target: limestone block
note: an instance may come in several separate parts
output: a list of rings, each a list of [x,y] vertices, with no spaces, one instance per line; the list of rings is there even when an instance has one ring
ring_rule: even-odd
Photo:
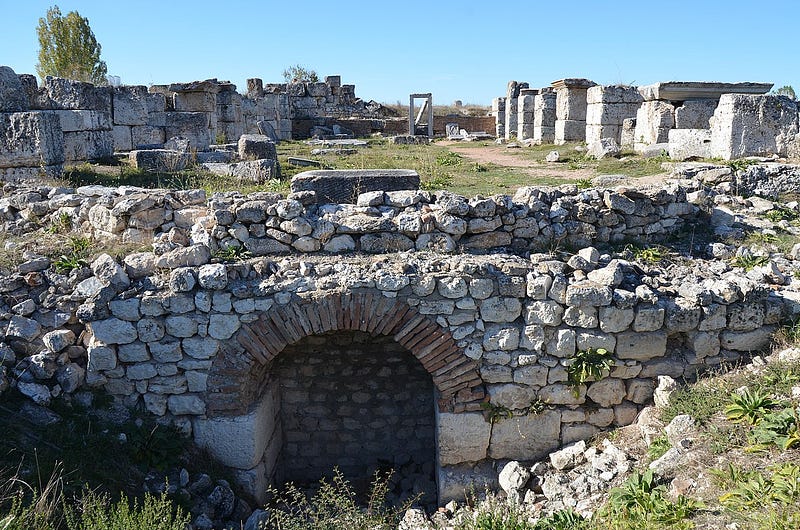
[[[512,322],[521,315],[522,307],[519,299],[508,297],[493,297],[485,300],[481,303],[480,308],[481,318],[487,322]]]
[[[190,160],[190,154],[179,151],[164,149],[150,149],[146,150],[132,150],[129,154],[129,159],[132,167],[152,171],[179,171],[188,167]]]
[[[655,305],[639,305],[636,309],[636,316],[633,322],[633,331],[655,331],[662,328],[660,327],[664,325],[664,316],[666,312],[663,307]]]
[[[587,106],[587,112],[586,123],[592,125],[616,125],[621,126],[624,120],[630,118],[636,118],[638,123],[639,119],[636,106],[628,104],[619,104],[604,103],[600,104],[591,104]]]
[[[108,345],[119,344],[126,344],[134,341],[138,337],[136,329],[130,322],[124,321],[117,318],[110,318],[89,323],[88,326],[96,340]]]
[[[14,71],[9,66],[0,66],[0,112],[7,113],[19,112],[28,110],[29,104],[25,89],[20,79]]]
[[[111,157],[114,151],[114,140],[111,130],[92,130],[90,131],[64,132],[64,151],[65,161],[70,162],[92,160],[96,160]]]
[[[646,332],[633,332],[629,331],[617,335],[617,342],[615,354],[620,359],[646,360],[663,356],[666,352],[666,346],[667,338],[666,333],[660,331]]]
[[[670,158],[681,161],[693,158],[710,158],[712,155],[712,138],[710,129],[671,129],[668,134],[668,140],[669,144],[668,153]]]
[[[775,330],[775,326],[765,326],[748,332],[723,331],[720,336],[721,347],[728,350],[743,351],[757,351],[765,347],[770,343],[772,334]]]
[[[586,122],[579,120],[567,120],[557,119],[555,123],[555,145],[562,145],[568,142],[578,142],[586,140]]]
[[[129,151],[133,149],[132,136],[132,127],[123,125],[114,125],[112,131],[113,142],[115,151]]]
[[[437,482],[438,486],[439,502],[443,504],[453,500],[457,502],[463,502],[465,491],[489,491],[494,490],[498,487],[497,480],[497,473],[491,461],[484,461],[475,465],[471,464],[464,464],[455,466],[449,465],[438,466]]]
[[[42,111],[52,113],[58,116],[63,133],[99,130],[110,131],[112,127],[110,114],[106,112],[87,110],[57,110],[53,111]]]
[[[209,91],[193,91],[189,92],[177,92],[173,99],[175,111],[182,112],[196,112],[211,113],[216,111],[216,93]]]
[[[47,76],[43,85],[43,108],[54,109],[95,110],[111,114],[112,104],[111,87],[106,86],[102,87],[83,82]]]
[[[112,96],[113,104],[113,121],[115,125],[143,125],[147,124],[148,107],[147,103],[147,99],[149,95],[145,86],[122,86],[113,88]]]
[[[149,125],[144,125],[142,126],[134,126],[131,128],[132,144],[132,148],[139,148],[139,146],[147,145],[162,144],[166,141],[164,127],[157,127]]]
[[[197,418],[193,420],[194,442],[204,448],[222,464],[239,469],[251,469],[259,463],[277,426],[276,419],[280,413],[269,391],[262,400],[248,413],[240,416],[209,418]]]
[[[176,416],[185,415],[201,415],[205,413],[205,404],[201,398],[195,395],[185,394],[187,395],[170,395],[168,398],[168,407],[170,412]]]
[[[551,384],[539,390],[538,394],[538,398],[551,405],[579,405],[585,403],[586,391],[586,386],[581,384],[578,388],[578,395],[575,394],[575,387],[564,384]]]
[[[552,300],[542,300],[528,303],[525,307],[525,320],[527,324],[538,324],[552,326],[558,326],[561,322],[564,312],[563,306]]]
[[[546,350],[549,355],[561,358],[566,358],[575,354],[576,350],[576,332],[571,329],[558,329],[553,332],[546,344]]]
[[[710,129],[710,119],[713,115],[718,103],[718,99],[698,99],[686,101],[676,107],[674,112],[675,128],[680,129]]]
[[[212,141],[211,129],[210,114],[202,112],[165,112],[165,134],[166,138],[171,138],[177,136],[182,136],[189,140],[190,146],[198,150],[205,150]]]
[[[578,350],[584,350],[603,348],[610,352],[614,352],[616,345],[616,339],[614,335],[593,330],[581,330],[577,332],[576,339],[576,346]]]
[[[622,403],[626,395],[626,387],[624,381],[614,378],[608,377],[601,380],[589,384],[586,394],[586,396],[599,405],[605,408]]]
[[[20,112],[18,113],[0,113],[0,168],[53,166],[63,164],[64,160],[64,137],[58,116],[51,113],[41,112]]]
[[[273,159],[277,158],[275,143],[267,136],[263,135],[251,135],[247,134],[240,137],[238,141],[238,152],[240,157],[244,160]]]
[[[561,416],[560,412],[548,410],[542,413],[517,416],[499,421],[493,426],[488,453],[489,457],[494,459],[535,460],[542,458],[558,447],[561,423]]]
[[[634,142],[639,144],[650,145],[657,143],[664,143],[668,141],[668,133],[675,125],[674,113],[675,111],[673,105],[668,102],[662,101],[646,101],[639,108],[636,115],[636,126],[634,135]]]
[[[610,138],[616,140],[619,144],[621,141],[621,125],[602,125],[588,124],[587,122],[586,129],[586,136],[585,140],[588,145],[594,142],[599,141],[604,138]]]
[[[711,131],[711,152],[713,156],[728,160],[751,156],[762,156],[774,154],[785,157],[798,132],[798,103],[784,96],[758,95],[724,94],[721,98],[712,120]]]
[[[492,426],[484,417],[482,413],[437,413],[437,444],[439,464],[443,466],[469,462],[477,462],[487,457],[487,453],[490,443],[490,436],[492,432]]]
[[[641,104],[644,100],[636,87],[624,85],[597,85],[588,89],[586,95],[587,105],[602,103],[603,104],[609,103],[614,104],[632,104],[637,105]]]
[[[556,90],[556,115],[558,120],[586,121],[587,99],[587,89],[583,88],[577,88],[573,89],[564,87]]]

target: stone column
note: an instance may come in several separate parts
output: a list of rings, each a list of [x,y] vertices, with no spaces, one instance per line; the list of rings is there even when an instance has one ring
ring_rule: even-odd
[[[517,137],[518,111],[518,99],[521,88],[528,88],[528,83],[523,83],[511,80],[508,84],[507,89],[505,115],[506,116],[505,121],[506,124],[505,135],[506,140],[510,140],[513,137]]]
[[[239,137],[244,133],[244,124],[241,103],[242,99],[241,95],[236,92],[236,85],[229,83],[220,83],[220,90],[217,95],[217,136],[224,136],[225,141],[229,143],[238,141]]]
[[[538,93],[537,89],[526,88],[521,90],[517,102],[518,109],[517,118],[517,136],[519,140],[532,139],[534,130],[534,108],[535,98]]]
[[[635,118],[643,99],[636,87],[621,85],[610,85],[606,86],[595,86],[588,89],[587,94],[586,129],[586,143],[590,144],[603,138],[614,139],[620,146],[622,142],[622,126],[625,119],[630,118]]]
[[[554,143],[555,139],[556,105],[557,96],[551,87],[541,88],[539,94],[535,96],[534,107],[534,118],[533,137],[534,143],[538,145],[543,144]]]
[[[592,80],[579,78],[568,78],[551,82],[556,92],[555,144],[560,145],[569,142],[580,142],[586,139],[587,90],[596,85]]]
[[[504,138],[506,126],[505,117],[505,113],[506,97],[497,97],[492,100],[492,114],[495,118],[496,138]]]
[[[668,138],[669,130],[675,127],[674,113],[675,109],[671,102],[656,100],[643,102],[639,108],[636,115],[633,147],[638,152],[642,152],[651,145],[668,142]]]

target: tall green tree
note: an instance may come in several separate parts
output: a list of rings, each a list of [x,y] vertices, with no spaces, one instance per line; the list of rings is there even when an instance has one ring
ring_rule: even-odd
[[[107,65],[100,59],[101,47],[90,28],[88,19],[82,16],[76,11],[71,11],[64,17],[57,5],[48,9],[46,16],[39,19],[37,30],[40,47],[36,69],[42,79],[49,75],[102,85],[106,84]]]

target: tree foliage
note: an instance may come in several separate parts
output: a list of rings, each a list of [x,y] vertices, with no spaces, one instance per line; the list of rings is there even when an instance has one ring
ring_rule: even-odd
[[[76,11],[71,11],[64,17],[57,5],[48,9],[46,16],[39,19],[37,31],[40,47],[36,69],[42,79],[49,75],[102,85],[107,83],[106,78],[107,68],[105,62],[100,59],[101,47],[90,28],[88,19],[82,16]]]
[[[313,70],[305,67],[299,64],[288,66],[283,72],[283,76],[286,83],[301,82],[319,82],[318,74]]]
[[[783,95],[788,97],[796,101],[796,94],[794,88],[790,85],[786,85],[781,87],[774,90],[775,95]]]

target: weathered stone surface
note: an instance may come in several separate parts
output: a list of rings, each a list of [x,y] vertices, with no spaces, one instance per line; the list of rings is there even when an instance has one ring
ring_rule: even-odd
[[[798,133],[798,110],[796,102],[784,96],[726,94],[721,97],[713,118],[711,129],[711,152],[713,156],[728,160],[750,156],[761,156],[774,154],[786,156]]]
[[[486,421],[481,413],[463,413],[459,414],[439,413],[437,419],[438,432],[437,436],[439,461],[440,465],[452,465],[467,462],[476,462],[486,458],[492,432],[492,425]]]
[[[9,66],[0,66],[0,112],[5,113],[19,112],[28,110],[29,104],[23,85],[16,73]]]
[[[61,130],[58,116],[43,112],[20,112],[16,113],[0,113],[0,168],[29,167],[36,168],[61,165],[65,162],[64,143],[64,136]]]
[[[417,190],[420,182],[419,176],[415,171],[395,169],[391,170],[381,169],[370,169],[368,170],[314,170],[301,173],[293,177],[291,185],[292,192],[307,191],[316,191],[319,203],[344,203],[355,204],[360,194],[371,191]]]
[[[495,424],[491,432],[491,441],[488,452],[488,456],[495,459],[535,460],[545,456],[559,445],[559,440],[561,421],[561,413],[549,410],[542,413],[534,415],[515,416],[501,421]]]
[[[708,129],[673,129],[668,132],[668,138],[669,146],[668,153],[670,157],[675,160],[687,160],[693,158],[708,158],[712,157],[712,142],[711,131]]]
[[[201,415],[205,413],[205,403],[200,397],[193,395],[171,395],[168,399],[168,407],[171,413],[177,415]]]
[[[10,318],[4,337],[12,339],[18,339],[29,342],[38,337],[41,331],[41,326],[38,321],[18,315],[15,315]]]
[[[521,304],[517,298],[505,297],[493,297],[483,301],[480,306],[481,318],[487,322],[512,322],[518,318],[521,314],[522,308]]]
[[[586,396],[602,407],[608,407],[622,403],[626,395],[626,389],[623,381],[615,378],[607,378],[591,383],[587,389]]]
[[[615,353],[618,358],[622,359],[645,360],[663,356],[666,352],[666,346],[667,338],[666,333],[659,331],[651,332],[625,332],[617,335],[617,345]]]
[[[744,332],[724,331],[720,334],[720,342],[723,349],[739,351],[757,351],[767,346],[771,340],[771,337],[775,330],[775,326],[765,326],[758,329]]]
[[[117,318],[110,318],[110,319],[95,321],[88,324],[96,340],[108,345],[119,344],[126,344],[134,341],[138,337],[136,329],[130,322],[124,321]]]
[[[240,158],[244,160],[277,159],[277,154],[275,144],[268,136],[247,134],[241,136],[238,141],[238,150]]]

